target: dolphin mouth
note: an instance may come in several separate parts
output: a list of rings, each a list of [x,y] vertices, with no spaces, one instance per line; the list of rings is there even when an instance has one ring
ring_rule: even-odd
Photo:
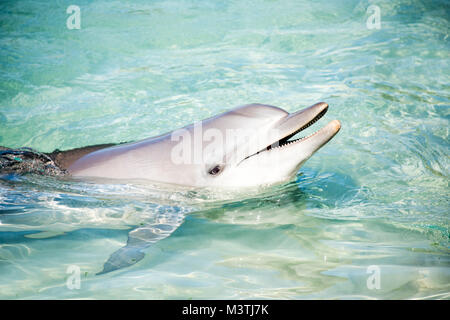
[[[279,150],[280,149],[295,144],[301,143],[319,134],[323,131],[325,131],[324,136],[327,136],[317,149],[327,143],[340,129],[340,123],[338,120],[334,120],[324,127],[307,136],[294,139],[290,139],[295,136],[295,135],[311,126],[322,118],[328,110],[328,104],[321,102],[306,109],[290,114],[280,125],[280,130],[282,134],[276,138],[273,138],[277,140],[257,152],[246,157],[241,162],[249,158],[257,155],[263,152]],[[331,127],[332,134],[328,133],[330,131],[329,127]]]
[[[319,130],[315,132],[308,136],[297,138],[298,139],[288,140],[290,139],[298,133],[306,129],[322,118],[326,113],[328,110],[328,105],[325,106],[323,110],[322,110],[311,120],[298,129],[292,132],[292,133],[281,139],[261,150],[259,152],[266,150],[270,150],[273,148],[277,148],[297,142],[304,140],[316,134]]]

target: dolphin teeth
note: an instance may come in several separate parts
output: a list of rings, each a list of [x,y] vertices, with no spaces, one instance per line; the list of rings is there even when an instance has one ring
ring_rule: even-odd
[[[304,140],[312,136],[318,132],[319,131],[317,131],[312,134],[308,136],[292,140],[287,140],[294,136],[298,133],[306,129],[315,123],[324,116],[328,109],[328,106],[325,108],[319,113],[309,122],[297,130],[296,130],[290,134],[283,138],[275,142],[261,150],[252,155],[247,156],[244,160],[245,160],[252,156],[260,153],[265,151],[269,151],[293,144]]]
[[[326,107],[319,113],[309,122],[297,130],[293,132],[287,136],[281,139],[277,142],[279,147],[280,146],[284,146],[297,141],[305,139],[306,138],[296,139],[292,141],[287,140],[289,139],[298,133],[304,130],[309,127],[315,123],[324,116],[328,109],[328,107]],[[269,150],[271,149],[266,149]]]

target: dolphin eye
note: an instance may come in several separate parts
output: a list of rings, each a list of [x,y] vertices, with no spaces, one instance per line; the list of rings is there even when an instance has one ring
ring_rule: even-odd
[[[219,174],[222,170],[222,167],[220,165],[216,165],[207,172],[211,175],[215,175]]]

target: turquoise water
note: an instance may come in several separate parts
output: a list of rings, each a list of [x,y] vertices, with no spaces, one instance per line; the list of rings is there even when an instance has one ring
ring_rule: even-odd
[[[141,139],[163,133],[240,105],[255,102],[276,105],[291,112],[324,100],[330,105],[329,111],[314,129],[336,118],[342,122],[342,131],[301,168],[295,182],[255,192],[216,194],[199,190],[167,189],[135,182],[100,183],[33,176],[2,176],[0,183],[0,299],[94,298],[125,299],[236,299],[259,298],[292,299],[332,298],[347,299],[450,299],[449,194],[450,42],[449,33],[450,8],[447,1],[133,1],[32,1],[1,1],[0,10],[0,145],[11,147],[27,146],[43,151]],[[96,276],[110,255],[126,244],[129,231],[152,226],[157,234],[161,224],[173,229],[145,249],[145,258],[130,267]],[[81,8],[81,29],[68,29],[66,8],[73,3]],[[366,22],[373,11],[366,12],[372,3],[380,8],[380,29],[368,29]],[[79,288],[72,285],[73,268],[79,271]]]

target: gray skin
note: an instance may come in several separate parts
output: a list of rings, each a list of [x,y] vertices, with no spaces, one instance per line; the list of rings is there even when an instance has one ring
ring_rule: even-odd
[[[72,176],[79,177],[147,180],[157,182],[195,187],[251,187],[281,183],[293,179],[301,165],[336,134],[340,128],[340,121],[334,120],[312,135],[301,139],[289,140],[293,135],[314,123],[329,109],[326,103],[321,102],[310,107],[290,114],[282,109],[273,106],[257,104],[241,106],[219,115],[168,133],[136,142],[103,148],[86,154],[76,160],[71,159],[67,169]]]

